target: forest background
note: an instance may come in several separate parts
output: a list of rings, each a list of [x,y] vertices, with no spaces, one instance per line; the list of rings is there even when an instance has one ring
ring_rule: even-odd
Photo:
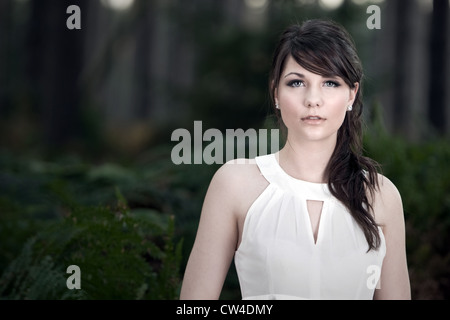
[[[173,164],[170,153],[177,143],[171,140],[172,132],[181,127],[193,132],[194,121],[202,121],[202,129],[277,129],[268,93],[268,74],[273,50],[280,32],[289,24],[312,18],[330,18],[344,25],[354,37],[365,71],[364,93],[365,111],[365,153],[382,164],[384,173],[396,184],[403,198],[406,225],[408,265],[413,299],[448,299],[450,295],[450,161],[449,0],[233,0],[221,1],[199,0],[0,0],[0,299],[177,299],[184,269],[195,235],[202,203],[210,180],[220,164]],[[220,299],[241,299],[237,278],[232,264]],[[66,268],[73,265],[80,267],[81,289],[69,289],[72,279]],[[376,5],[380,10],[379,28],[368,28],[369,5]],[[72,4],[79,8],[79,20],[74,20],[76,11],[66,11]]]

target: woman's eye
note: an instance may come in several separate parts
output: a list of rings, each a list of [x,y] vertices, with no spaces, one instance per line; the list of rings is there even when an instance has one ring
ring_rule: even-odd
[[[289,82],[288,85],[288,86],[293,87],[300,87],[304,86],[304,85],[303,81],[297,80],[293,80]]]
[[[339,87],[339,83],[338,83],[334,81],[326,81],[325,83],[325,87]]]

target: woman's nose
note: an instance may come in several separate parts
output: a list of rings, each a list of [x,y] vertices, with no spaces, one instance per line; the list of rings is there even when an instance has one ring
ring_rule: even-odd
[[[314,107],[319,107],[322,105],[322,101],[320,93],[318,89],[310,88],[309,88],[305,97],[305,103],[304,101],[305,106],[309,108]]]

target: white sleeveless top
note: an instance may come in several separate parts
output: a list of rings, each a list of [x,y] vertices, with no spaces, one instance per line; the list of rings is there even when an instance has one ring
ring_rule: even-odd
[[[242,240],[235,254],[235,264],[243,299],[371,299],[377,286],[386,249],[385,239],[380,227],[381,245],[378,250],[368,251],[367,241],[362,230],[343,204],[330,194],[327,184],[312,183],[296,179],[286,173],[280,166],[274,154],[254,158],[258,167],[269,184],[251,206],[247,213],[243,228]],[[323,201],[317,239],[315,243],[307,207],[307,200]]]

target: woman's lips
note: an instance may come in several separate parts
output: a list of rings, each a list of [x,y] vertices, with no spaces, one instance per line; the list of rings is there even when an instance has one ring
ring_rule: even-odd
[[[319,124],[326,120],[326,119],[319,116],[309,116],[301,118],[302,121],[309,124]]]

